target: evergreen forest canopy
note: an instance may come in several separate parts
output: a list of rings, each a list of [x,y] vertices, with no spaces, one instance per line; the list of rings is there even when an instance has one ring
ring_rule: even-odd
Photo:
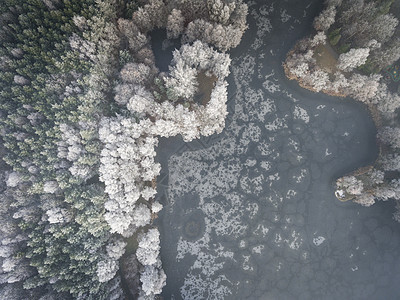
[[[153,198],[156,192],[154,181],[161,168],[154,160],[158,136],[182,135],[186,141],[223,130],[226,115],[227,83],[225,79],[229,73],[230,58],[226,51],[238,45],[246,28],[247,6],[240,0],[167,0],[132,1],[128,0],[5,0],[0,3],[0,127],[3,155],[0,215],[1,229],[0,259],[2,263],[0,299],[70,299],[122,299],[128,296],[143,299],[152,299],[161,292],[166,280],[159,255],[159,232],[151,223],[163,206]],[[182,47],[173,53],[173,60],[167,73],[158,71],[150,44],[150,31],[164,27],[169,39],[181,39]],[[204,77],[213,83],[209,96],[200,103],[196,100],[201,88],[199,81]],[[121,257],[125,258],[123,265],[135,277],[128,288],[122,289],[120,266]],[[133,254],[123,256],[128,242],[134,244]]]
[[[376,1],[343,1],[341,5],[337,7],[337,16],[334,22],[327,32],[330,44],[340,53],[345,53],[352,49],[360,48],[369,49],[369,53],[364,63],[360,67],[360,71],[367,73],[378,73],[384,68],[392,64],[399,59],[400,47],[400,30],[398,18],[396,16],[399,12],[391,11],[391,7],[395,0],[380,0]],[[324,21],[320,19],[316,19],[316,25]],[[333,6],[330,6],[331,11]]]

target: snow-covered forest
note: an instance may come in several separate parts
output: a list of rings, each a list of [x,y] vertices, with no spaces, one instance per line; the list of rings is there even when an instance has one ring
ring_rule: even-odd
[[[400,105],[400,99],[399,90],[384,78],[384,69],[400,60],[400,30],[399,21],[396,16],[399,12],[392,5],[395,0],[376,0],[372,1],[356,0],[326,0],[324,9],[314,20],[315,35],[301,40],[289,54],[284,64],[286,74],[289,78],[298,80],[300,85],[311,90],[338,96],[349,96],[368,105],[378,130],[377,138],[380,148],[380,154],[374,165],[357,170],[351,174],[338,179],[336,195],[340,200],[351,200],[362,205],[367,206],[374,204],[376,200],[387,200],[392,199],[396,201],[397,210],[394,214],[394,218],[400,222],[400,145],[399,141],[400,135],[398,112]]]
[[[159,137],[182,136],[185,141],[221,132],[225,125],[227,92],[227,79],[231,59],[226,51],[238,45],[246,28],[247,5],[240,0],[229,1],[221,0],[87,0],[3,0],[0,5],[0,128],[3,159],[0,190],[0,219],[1,299],[124,299],[128,289],[134,298],[152,299],[162,291],[166,278],[160,258],[160,232],[151,224],[163,206],[155,200],[155,181],[161,166],[154,160]],[[151,43],[151,31],[164,28],[169,39],[179,40],[182,46],[175,50],[168,72],[160,72],[156,66]],[[205,78],[213,83],[210,91],[202,91],[200,81]],[[129,288],[122,288],[123,276],[130,276]],[[209,96],[199,103],[197,95],[208,92]],[[128,242],[133,244],[134,252],[125,253]],[[125,271],[119,271],[120,264]]]
[[[154,222],[163,206],[156,198],[157,178],[161,172],[161,164],[155,159],[160,137],[181,136],[185,142],[223,132],[227,115],[228,81],[231,61],[229,50],[238,46],[247,27],[248,6],[241,0],[1,0],[0,5],[0,178],[0,299],[158,299],[167,281],[160,255],[162,235]],[[314,34],[299,41],[288,54],[283,67],[288,78],[297,80],[301,86],[314,91],[342,97],[351,97],[367,105],[378,129],[379,157],[373,165],[361,168],[337,180],[336,197],[343,201],[350,200],[368,207],[378,200],[395,200],[398,208],[393,217],[400,222],[400,130],[399,118],[400,96],[396,85],[384,75],[388,66],[398,64],[400,57],[399,7],[394,0],[326,0],[322,11],[314,20]],[[267,158],[259,167],[268,172],[272,153],[277,157],[284,152],[281,148],[269,149],[254,118],[265,124],[265,115],[275,109],[275,102],[245,83],[245,108],[234,107],[246,117],[236,123],[254,122],[242,132],[247,144],[259,143],[256,148]],[[271,74],[263,73],[263,58],[276,56],[271,47],[257,57],[249,55],[234,68],[235,84],[240,87],[237,77],[248,81],[256,68],[264,90],[272,93],[279,89],[274,68]],[[272,29],[271,20],[275,3],[258,11],[251,0],[248,5],[257,20],[256,41],[248,46],[254,50],[265,46],[266,36]],[[154,32],[165,32],[164,45],[177,45],[167,71],[160,69],[152,44]],[[258,170],[256,157],[245,161],[246,171],[240,174],[240,188],[255,185],[257,195],[263,191],[264,173]],[[285,129],[288,116],[286,112],[263,127],[267,130]],[[296,104],[293,114],[307,125],[315,116]],[[251,198],[231,198],[235,211],[252,211],[244,206]],[[219,264],[220,255],[211,258],[199,251],[197,259]],[[295,134],[305,128],[299,126],[290,138],[292,144],[281,146],[299,149]],[[293,230],[290,252],[303,242]],[[225,166],[208,180],[214,180],[218,190]],[[294,185],[310,175],[304,167],[297,179],[287,184]],[[285,9],[279,11],[282,25],[291,18]],[[242,146],[223,149],[227,153],[243,150]],[[290,189],[285,197],[295,197],[297,191]],[[234,167],[226,171],[227,175],[241,169]],[[262,248],[255,246],[254,255],[261,254]],[[253,174],[258,179],[251,183],[248,177]],[[297,102],[293,95],[286,91],[286,96]],[[268,180],[277,179],[279,175],[269,175]],[[241,249],[249,242],[240,240]],[[325,157],[332,155],[326,146]],[[276,137],[271,135],[267,137],[271,143]],[[304,159],[298,155],[296,165]],[[201,284],[213,289],[205,280]],[[222,248],[215,243],[219,254]],[[233,259],[234,253],[225,255]]]

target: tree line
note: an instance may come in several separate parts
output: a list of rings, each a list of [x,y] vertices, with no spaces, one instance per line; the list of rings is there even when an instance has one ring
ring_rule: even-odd
[[[156,191],[153,183],[161,168],[154,160],[157,136],[181,135],[188,141],[203,135],[209,135],[222,130],[226,114],[227,84],[225,79],[229,72],[230,59],[226,51],[239,43],[246,26],[247,7],[242,1],[200,0],[185,1],[171,0],[167,1],[95,0],[86,1],[64,0],[4,0],[0,5],[0,130],[6,165],[3,171],[4,188],[1,192],[1,231],[0,257],[2,265],[0,275],[0,299],[45,299],[57,297],[64,299],[124,299],[126,291],[122,289],[119,267],[129,237],[137,240],[138,246],[133,260],[140,277],[134,295],[143,299],[152,299],[161,292],[166,280],[159,255],[159,234],[152,221],[163,206],[153,199]],[[168,73],[160,73],[156,66],[149,33],[156,28],[165,28],[169,39],[181,39],[182,47],[176,51]],[[198,90],[198,76],[201,72],[216,80],[207,104],[197,104],[194,98]]]

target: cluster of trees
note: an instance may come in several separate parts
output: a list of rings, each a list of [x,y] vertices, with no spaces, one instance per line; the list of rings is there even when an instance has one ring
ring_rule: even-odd
[[[193,8],[200,9],[201,2],[187,6],[179,6],[173,2],[166,4],[161,1],[151,1],[133,13],[132,21],[120,18],[117,22],[122,35],[121,40],[126,45],[124,50],[127,61],[121,65],[114,91],[114,100],[121,115],[113,116],[104,116],[100,122],[99,137],[104,146],[101,155],[99,172],[101,181],[105,183],[105,192],[111,197],[105,204],[105,218],[113,232],[128,237],[151,223],[153,217],[161,208],[160,204],[152,200],[156,192],[151,182],[159,174],[160,166],[154,160],[156,146],[158,142],[156,136],[166,137],[181,134],[185,141],[190,141],[203,135],[210,135],[223,129],[226,115],[227,83],[225,79],[229,75],[230,55],[215,50],[206,43],[211,41],[205,39],[196,41],[191,45],[186,43],[190,40],[185,32],[192,22],[190,18],[199,17],[199,14],[193,14]],[[158,73],[147,35],[150,30],[163,27],[167,29],[168,36],[175,38],[182,34],[183,46],[174,52],[169,74]],[[138,254],[138,260],[145,267],[141,277],[143,295],[150,298],[160,292],[166,280],[159,259],[157,264],[149,263]],[[198,77],[201,72],[216,79],[209,101],[203,105],[196,103],[195,97],[198,92]],[[223,25],[217,23],[212,26],[232,26],[238,19],[228,20],[235,10],[236,5],[241,8],[246,6],[231,1],[230,6],[232,11],[228,13]],[[211,17],[212,0],[207,2],[211,8],[202,13],[206,19]],[[240,37],[245,27],[242,23],[240,30]],[[222,48],[225,50],[231,46]]]
[[[247,5],[240,0],[227,1],[225,0],[192,0],[188,1],[176,0],[163,1],[161,0],[144,1],[146,4],[133,13],[132,21],[127,21],[126,30],[131,37],[130,44],[141,43],[145,44],[145,35],[154,29],[159,28],[166,28],[168,36],[168,38],[175,38],[182,37],[182,42],[186,43],[198,40],[213,45],[223,52],[238,45],[246,28]]]
[[[138,238],[138,249],[132,260],[140,274],[141,287],[137,294],[141,299],[152,299],[160,293],[166,279],[159,256],[159,231],[152,227],[152,221],[163,206],[153,199],[156,192],[154,182],[161,168],[154,160],[158,136],[182,135],[188,141],[203,135],[209,135],[222,130],[226,114],[227,84],[225,80],[229,73],[230,57],[224,51],[238,44],[246,27],[247,6],[240,0],[143,1],[119,0],[60,1],[56,0],[5,0],[0,3],[0,132],[6,165],[0,178],[5,185],[0,185],[0,221],[3,226],[0,230],[0,299],[11,299],[59,297],[63,299],[121,299],[125,297],[118,272],[121,258],[124,254],[127,237]],[[165,28],[169,39],[181,38],[183,46],[174,52],[174,58],[168,74],[157,71],[148,33],[156,28]],[[215,79],[210,98],[205,104],[196,103],[199,73]]]
[[[289,78],[298,80],[301,85],[312,90],[340,96],[350,96],[369,105],[375,112],[375,121],[379,128],[378,139],[381,147],[380,156],[373,166],[362,168],[349,175],[338,179],[336,183],[337,187],[336,196],[343,200],[351,200],[365,206],[373,205],[376,200],[395,199],[398,203],[396,207],[400,209],[400,145],[400,131],[398,123],[398,109],[400,105],[400,96],[397,91],[390,91],[386,83],[382,82],[382,76],[378,73],[384,68],[400,59],[400,34],[399,21],[390,11],[393,0],[325,0],[326,7],[314,21],[314,28],[318,31],[313,37],[301,40],[289,54],[285,63],[285,71]],[[329,70],[325,69],[317,61],[316,48],[323,48],[322,44],[326,46],[325,52],[330,47],[339,54],[335,66]],[[400,221],[400,210],[394,214],[395,220]]]
[[[326,29],[331,45],[335,47],[339,53],[344,53],[351,49],[358,49],[369,48],[370,52],[365,61],[360,65],[362,70],[368,73],[377,73],[385,67],[392,64],[400,58],[400,30],[398,27],[399,21],[390,11],[391,6],[395,0],[375,0],[371,1],[363,0],[344,0],[340,1],[334,0],[327,0],[328,11],[336,10],[336,16],[335,21],[330,27]],[[317,20],[316,25],[325,22],[320,22],[323,18]],[[332,22],[329,17],[322,21]],[[374,46],[371,48],[371,41],[374,41]],[[325,15],[330,14],[326,11]]]
[[[127,94],[132,90],[126,89],[127,93],[124,98],[129,100],[127,104],[128,110],[136,114],[150,116],[155,120],[154,125],[150,130],[151,134],[166,137],[181,134],[185,141],[190,141],[203,135],[206,136],[216,133],[220,133],[224,127],[227,111],[226,107],[227,95],[226,89],[227,83],[225,79],[229,73],[230,58],[228,54],[218,52],[214,50],[206,44],[200,41],[196,41],[192,45],[184,44],[180,50],[175,50],[173,54],[173,58],[169,74],[163,77],[164,87],[162,93],[171,101],[164,101],[160,103],[157,99],[160,94],[156,92],[151,93],[142,88],[136,88],[136,94]],[[209,101],[204,105],[198,104],[193,100],[197,92],[197,78],[200,72],[212,73],[217,79],[212,89]]]
[[[318,92],[320,91],[330,94],[342,96],[350,96],[367,104],[374,104],[381,113],[388,116],[393,114],[400,105],[400,97],[398,93],[390,91],[386,83],[381,81],[382,76],[378,72],[384,67],[394,62],[400,58],[400,40],[394,33],[399,30],[398,26],[398,19],[388,13],[393,0],[383,1],[343,0],[326,0],[327,8],[314,20],[314,26],[317,32],[313,37],[301,40],[289,54],[285,62],[285,69],[289,78],[298,80],[302,86]],[[335,48],[340,54],[334,67],[330,71],[323,68],[317,61],[316,48],[329,43],[324,51],[329,51],[328,48],[337,45],[339,40],[347,43],[345,47],[341,46]],[[332,35],[336,32],[341,32],[344,34]]]
[[[153,123],[147,119],[143,120],[138,123],[134,120],[121,117],[107,118],[102,120],[99,133],[100,139],[105,145],[101,153],[100,180],[105,183],[105,191],[108,195],[109,199],[105,204],[106,211],[105,218],[110,226],[112,233],[118,233],[126,237],[132,236],[135,232],[137,228],[150,224],[151,220],[151,210],[144,204],[137,204],[139,199],[147,201],[153,198],[156,193],[155,188],[151,186],[151,181],[160,173],[160,163],[155,163],[154,158],[156,154],[155,147],[158,142],[157,138],[151,135],[146,135]]]
[[[69,164],[67,159],[60,158],[58,154],[58,144],[62,139],[61,123],[77,122],[85,114],[79,112],[80,98],[87,88],[84,76],[94,67],[91,61],[80,62],[78,55],[69,47],[69,38],[73,33],[82,34],[73,21],[76,14],[91,19],[94,15],[95,2],[70,1],[66,2],[29,0],[25,1],[3,1],[0,6],[2,27],[0,37],[1,74],[0,117],[2,140],[6,149],[4,159],[10,168],[5,179],[7,187],[2,196],[2,205],[9,208],[1,212],[1,221],[11,225],[3,228],[1,236],[3,248],[2,284],[6,284],[9,294],[10,284],[16,299],[28,297],[39,298],[47,293],[58,293],[64,298],[73,297],[106,299],[109,295],[120,295],[119,278],[103,283],[95,276],[98,263],[107,255],[106,248],[112,236],[104,219],[104,204],[106,197],[102,184],[94,182],[83,185],[81,179],[68,170]],[[83,164],[90,164],[96,144],[81,149],[88,155],[78,155]]]
[[[379,129],[378,138],[381,144],[382,153],[376,162],[365,171],[359,170],[350,175],[337,179],[337,194],[338,198],[351,199],[355,202],[365,206],[369,206],[374,204],[376,200],[386,201],[391,199],[397,202],[394,219],[400,223],[400,178],[399,174],[400,170],[400,129],[397,124],[397,127],[386,126]]]
[[[144,298],[152,298],[156,295],[161,293],[162,289],[165,284],[166,276],[164,272],[161,267],[161,261],[159,253],[160,252],[160,248],[159,231],[155,228],[148,230],[145,234],[140,235],[138,239],[139,245],[136,253],[138,261],[145,266],[142,274],[141,275],[140,280],[142,283],[142,290],[140,296]]]
[[[389,92],[386,84],[379,81],[381,75],[373,74],[400,59],[400,44],[398,19],[389,12],[393,0],[381,1],[343,1],[342,5],[337,7],[339,16],[333,26],[329,29],[328,34],[331,43],[339,52],[343,52],[339,57],[338,68],[346,72],[351,72],[357,68],[362,73],[372,73],[370,81],[365,85],[358,84],[362,89],[358,94],[352,96],[357,99],[373,105],[383,114],[378,134],[381,151],[378,160],[366,172],[359,170],[350,175],[337,179],[338,197],[348,198],[364,206],[370,206],[377,200],[385,200],[394,199],[397,203],[397,210],[394,214],[394,219],[400,222],[400,179],[399,175],[400,167],[399,145],[400,132],[398,125],[398,114],[397,109],[400,105],[400,96],[395,92]],[[357,79],[363,79],[366,75],[358,74],[352,74]]]
[[[373,188],[384,183],[384,172],[371,167],[363,172],[358,172],[353,175],[350,175],[342,177],[337,180],[337,187],[336,196],[340,199],[352,199],[356,202],[364,206],[369,206],[375,203],[375,196],[377,191]]]

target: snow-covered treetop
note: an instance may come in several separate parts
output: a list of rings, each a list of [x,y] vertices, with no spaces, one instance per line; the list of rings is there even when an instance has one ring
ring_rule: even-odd
[[[160,235],[158,229],[152,228],[145,233],[139,236],[138,240],[139,244],[136,254],[139,262],[144,265],[153,265],[157,263],[157,259],[159,254],[160,246],[160,241],[159,237]]]
[[[370,53],[370,49],[368,48],[360,48],[356,49],[351,49],[347,52],[340,55],[338,61],[338,66],[337,64],[338,69],[348,72],[352,71],[353,69],[362,65],[365,64]]]

